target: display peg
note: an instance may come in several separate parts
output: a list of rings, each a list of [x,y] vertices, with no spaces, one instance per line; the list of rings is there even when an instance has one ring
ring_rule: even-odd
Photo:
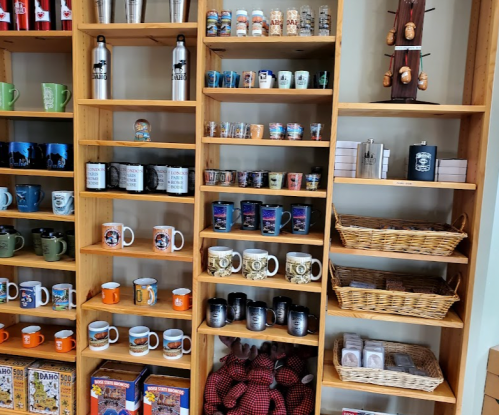
[[[435,7],[425,10],[425,14],[426,13],[436,10],[436,8]]]

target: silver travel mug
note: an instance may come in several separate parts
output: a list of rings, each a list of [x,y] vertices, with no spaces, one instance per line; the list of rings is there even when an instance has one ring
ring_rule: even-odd
[[[170,0],[170,19],[171,23],[183,23],[187,22],[190,2],[190,0]]]
[[[113,11],[114,13],[113,7],[112,0],[95,0],[97,22],[101,24],[110,24],[113,20]]]
[[[92,99],[111,99],[111,55],[106,46],[106,41],[104,36],[100,35],[97,38],[97,45],[92,52]]]
[[[129,23],[142,23],[142,20],[145,3],[143,0],[125,0],[125,4],[126,22]]]

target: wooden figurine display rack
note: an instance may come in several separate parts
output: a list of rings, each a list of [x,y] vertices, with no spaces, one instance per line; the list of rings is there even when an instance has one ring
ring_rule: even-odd
[[[318,348],[315,415],[320,415],[322,387],[326,387],[436,401],[435,415],[462,415],[463,387],[469,336],[479,228],[499,20],[499,3],[494,0],[473,0],[463,100],[462,105],[406,105],[339,102],[340,70],[344,0],[336,0],[336,28],[331,37],[206,38],[206,10],[223,8],[223,0],[198,0],[198,23],[95,24],[93,0],[75,0],[73,4],[73,32],[0,32],[1,81],[12,81],[10,52],[72,52],[73,66],[75,167],[74,180],[76,216],[55,217],[48,212],[24,214],[12,209],[0,212],[4,222],[19,219],[41,219],[75,221],[77,261],[49,262],[27,253],[0,260],[2,276],[16,279],[16,266],[74,271],[76,276],[77,309],[64,315],[45,307],[28,310],[8,305],[0,306],[1,323],[16,325],[20,314],[44,317],[49,324],[56,317],[76,321],[77,350],[67,354],[56,354],[50,341],[35,349],[22,349],[19,338],[0,344],[0,353],[73,361],[77,363],[77,415],[90,413],[90,375],[106,359],[191,370],[191,414],[201,415],[205,381],[213,366],[214,338],[220,335],[312,345]],[[246,280],[240,275],[222,279],[208,276],[205,266],[207,248],[216,244],[220,235],[211,230],[210,203],[226,192],[289,197],[315,197],[325,203],[325,228],[305,236],[286,234],[271,239],[258,233],[235,231],[223,235],[223,239],[315,246],[322,248],[323,280],[301,286],[287,283],[282,275],[259,282]],[[453,220],[464,212],[468,215],[467,238],[460,246],[458,254],[450,257],[428,256],[347,249],[341,245],[335,232],[330,233],[334,187],[336,183],[454,189]],[[394,180],[369,180],[333,177],[338,117],[368,117],[451,118],[461,120],[458,156],[468,160],[467,183],[413,182]],[[434,393],[340,381],[332,363],[332,351],[325,349],[327,315],[442,327],[439,362],[446,380]],[[333,293],[328,293],[328,261],[330,253],[448,263],[448,275],[461,273],[463,278],[458,293],[461,300],[444,320],[429,320],[393,315],[341,310]],[[110,46],[174,46],[176,35],[184,34],[192,54],[197,53],[196,101],[176,102],[165,100],[91,100],[91,51],[98,35],[104,35]],[[220,145],[265,146],[318,148],[328,151],[328,174],[323,179],[323,190],[313,194],[303,191],[206,187],[203,182],[203,169],[219,168]],[[160,151],[195,150],[196,187],[194,196],[176,197],[155,194],[135,195],[113,192],[92,193],[85,190],[85,163],[89,161],[112,162],[112,149],[118,146],[156,148]],[[267,289],[305,291],[321,306],[319,334],[299,338],[290,336],[282,326],[255,333],[237,323],[213,330],[204,323],[206,299],[214,295],[218,283]],[[331,110],[331,136],[329,142],[216,139],[203,136],[205,120],[220,120],[221,105],[225,102],[327,105]],[[194,243],[170,256],[160,258],[152,252],[149,241],[136,241],[131,247],[116,251],[101,250],[101,223],[113,221],[113,199],[122,199],[194,205]],[[168,307],[135,308],[127,296],[116,306],[105,306],[100,300],[100,285],[112,279],[113,256],[191,262],[192,276],[193,298],[192,312],[177,312]],[[221,70],[222,59],[278,58],[283,59],[332,58],[334,54],[334,81],[332,90],[203,89],[205,70]],[[165,360],[159,351],[140,358],[129,356],[127,342],[113,345],[103,353],[88,350],[87,325],[94,320],[112,321],[113,314],[136,314],[144,316],[192,321],[192,353],[178,360]],[[113,130],[113,113],[123,111],[195,113],[196,137],[192,144],[114,141]],[[74,118],[72,113],[0,112],[4,140],[9,137],[9,118]],[[13,175],[27,174],[73,178],[73,173],[0,169],[3,186],[13,187]]]

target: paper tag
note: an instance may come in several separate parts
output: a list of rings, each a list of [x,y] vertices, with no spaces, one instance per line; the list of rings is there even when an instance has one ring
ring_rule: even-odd
[[[302,384],[306,384],[312,382],[314,378],[314,376],[315,375],[309,374],[305,376],[301,379]]]
[[[409,51],[416,50],[422,50],[422,46],[395,46],[395,51],[404,51],[411,50]]]
[[[71,21],[72,19],[72,11],[66,4],[66,0],[61,0],[61,20],[66,21]]]
[[[10,13],[6,12],[1,9],[0,10],[0,22],[5,22],[9,23],[11,22]]]
[[[38,8],[35,13],[35,21],[38,22],[50,22],[50,15],[48,11],[46,11],[42,10],[44,9]]]

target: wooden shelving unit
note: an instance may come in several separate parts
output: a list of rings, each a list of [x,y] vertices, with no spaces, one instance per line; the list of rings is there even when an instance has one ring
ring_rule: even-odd
[[[0,118],[19,119],[19,118],[28,119],[73,119],[73,112],[45,112],[41,109],[32,110],[26,110],[4,111],[0,111]]]
[[[184,113],[194,113],[196,108],[196,101],[181,101],[159,100],[136,100],[114,99],[105,100],[89,99],[81,99],[77,101],[79,105],[105,110],[120,112],[161,112]]]
[[[10,52],[19,52],[24,53],[28,52],[41,53],[71,53],[72,49],[72,31],[65,31],[58,30],[54,31],[2,31],[0,34],[0,48],[4,49]]]
[[[486,110],[486,106],[482,105],[432,105],[406,104],[407,105],[390,104],[361,103],[338,103],[339,116],[368,117],[397,117],[420,118],[438,118],[447,119],[467,117],[476,114],[483,114]]]
[[[80,140],[80,145],[89,146],[112,147],[139,148],[148,148],[167,149],[190,150],[195,150],[195,144],[183,143],[142,142],[130,141],[115,141],[107,140],[109,141],[97,140]]]
[[[111,199],[109,200],[118,199],[126,200],[145,201],[157,202],[170,203],[175,203],[194,204],[194,198],[190,196],[181,197],[169,196],[165,194],[154,194],[150,193],[140,194],[133,194],[122,191],[91,192],[89,191],[81,191],[79,196],[83,198],[106,199]]]
[[[238,194],[261,195],[273,195],[278,196],[299,197],[322,198],[326,198],[327,194],[326,190],[320,189],[316,191],[298,190],[290,190],[286,188],[277,190],[268,188],[245,188],[230,186],[208,186],[204,185],[200,187],[202,192],[223,193]]]
[[[207,96],[219,102],[248,103],[273,103],[296,104],[331,104],[332,90],[328,89],[323,90],[315,89],[295,90],[297,89],[261,89],[257,88],[251,89],[233,88],[203,88],[203,93]]]
[[[7,210],[0,211],[0,218],[21,219],[42,220],[46,220],[62,222],[74,222],[76,216],[72,215],[55,215],[52,211],[46,210],[41,210],[37,212],[20,212],[17,210],[9,209]]]
[[[35,169],[20,169],[0,168],[0,174],[4,175],[23,176],[34,176],[49,177],[72,178],[74,177],[74,172],[70,171],[45,170]]]
[[[398,180],[396,179],[368,179],[352,178],[334,177],[334,184],[366,185],[379,186],[410,187],[415,188],[451,189],[456,190],[476,190],[476,184],[470,183],[444,182],[424,182],[410,181],[403,179]]]
[[[251,146],[261,146],[284,147],[297,147],[320,148],[329,148],[330,144],[328,141],[294,140],[272,140],[268,139],[256,140],[244,139],[224,138],[220,138],[202,137],[202,143],[205,144],[236,145]]]
[[[16,299],[4,304],[0,305],[0,313],[5,314],[10,314],[25,315],[35,317],[42,317],[56,319],[61,319],[76,320],[76,310],[74,309],[69,310],[65,311],[56,311],[52,309],[52,305],[50,304],[31,309],[29,308],[21,308],[20,305],[19,299]]]
[[[43,256],[37,256],[32,250],[20,250],[13,255],[15,256],[8,258],[0,258],[0,265],[19,267],[23,267],[43,269],[69,271],[76,271],[76,265],[75,260],[66,256],[62,256],[61,260],[53,262],[45,261]]]

